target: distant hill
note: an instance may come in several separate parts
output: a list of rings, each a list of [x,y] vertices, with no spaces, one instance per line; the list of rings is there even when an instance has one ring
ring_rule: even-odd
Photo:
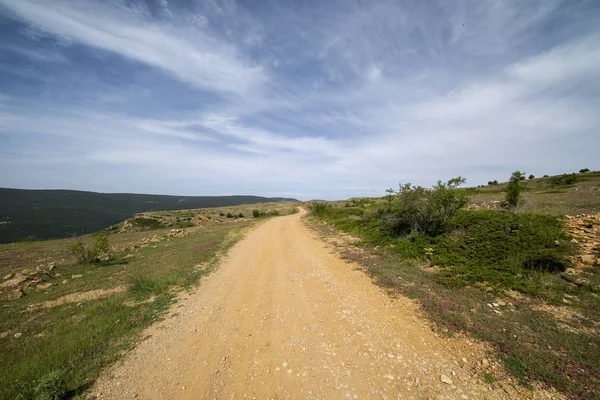
[[[0,188],[0,243],[14,242],[31,236],[38,240],[67,237],[94,232],[108,227],[130,217],[139,212],[217,207],[266,202],[297,201],[289,198],[270,198],[255,196],[178,196],[135,194],[112,194],[67,190],[28,190]]]

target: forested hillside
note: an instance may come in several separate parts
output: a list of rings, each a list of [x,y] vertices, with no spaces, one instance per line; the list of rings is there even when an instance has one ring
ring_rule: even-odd
[[[0,188],[0,243],[7,243],[22,240],[61,238],[95,232],[130,217],[139,212],[201,208],[283,201],[295,201],[294,199],[261,197],[257,196],[178,196],[135,194],[111,194],[66,190],[29,190]]]

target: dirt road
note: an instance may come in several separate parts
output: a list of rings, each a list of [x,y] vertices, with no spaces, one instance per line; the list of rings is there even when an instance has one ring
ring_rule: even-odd
[[[407,299],[392,301],[356,267],[337,258],[299,219],[303,213],[269,220],[253,230],[234,247],[217,271],[205,279],[198,289],[175,306],[174,311],[166,320],[154,325],[148,332],[150,336],[125,358],[123,362],[106,371],[97,382],[91,392],[99,398],[190,399],[338,399],[452,398],[463,399],[532,397],[531,393],[521,389],[493,389],[472,374],[472,366],[482,358],[481,348],[464,340],[438,338],[427,323],[420,318],[415,305]]]

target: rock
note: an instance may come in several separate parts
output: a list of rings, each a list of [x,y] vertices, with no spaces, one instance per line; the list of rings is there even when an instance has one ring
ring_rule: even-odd
[[[20,289],[15,289],[11,291],[7,294],[7,299],[10,300],[16,300],[21,298],[24,294],[24,292],[19,288]]]
[[[14,338],[20,338],[22,335],[22,333],[20,332],[18,332],[14,334]]]
[[[50,283],[39,284],[35,287],[38,289],[42,290],[47,289],[53,286],[55,284],[48,282]]]
[[[23,269],[21,272],[22,275],[31,276],[31,275],[35,275],[36,271],[35,271],[31,269]]]
[[[587,265],[594,265],[595,261],[596,263],[596,258],[595,256],[590,254],[585,254],[587,255],[582,255],[580,256],[581,262]]]
[[[56,277],[60,277],[63,276],[59,273],[56,273],[55,276]]]
[[[3,280],[7,280],[13,277],[15,275],[11,273],[8,274],[3,277]]]
[[[15,287],[20,285],[24,282],[31,278],[18,273],[13,277],[13,278],[4,282],[0,283],[0,288],[11,287]]]
[[[68,280],[64,279],[60,282],[63,284],[65,284],[69,281]]]
[[[71,279],[78,279],[83,277],[83,275],[73,275],[72,274]]]
[[[498,306],[506,306],[506,303],[504,301],[500,300],[497,301]]]
[[[483,359],[481,362],[481,366],[485,368],[487,368],[489,365],[489,361],[487,359]]]
[[[453,382],[449,377],[445,375],[441,375],[440,378],[440,380],[444,383],[448,384],[452,384]]]

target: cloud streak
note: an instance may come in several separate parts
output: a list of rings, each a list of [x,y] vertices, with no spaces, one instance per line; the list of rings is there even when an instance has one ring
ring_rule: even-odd
[[[17,2],[2,0],[0,4],[13,13],[14,17],[31,24],[41,31],[96,48],[116,53],[124,57],[163,69],[177,78],[203,89],[243,95],[259,88],[265,79],[262,68],[242,60],[231,45],[216,39],[196,28],[189,37],[173,29],[165,29],[159,24],[148,25],[144,23],[143,16],[133,10],[124,13],[116,8],[103,6],[99,3],[85,3],[91,9],[86,9],[79,3],[61,1],[50,3],[25,0]]]
[[[20,187],[62,187],[95,190],[190,194],[248,193],[316,198],[341,198],[359,195],[378,195],[400,181],[427,185],[457,175],[467,176],[471,185],[504,178],[515,168],[536,174],[564,172],[585,167],[596,168],[600,117],[593,106],[600,100],[600,31],[591,22],[600,12],[583,2],[578,8],[570,2],[436,2],[429,4],[387,1],[370,4],[329,2],[309,7],[294,3],[256,4],[253,8],[231,1],[203,2],[183,8],[174,2],[80,2],[0,1],[0,13],[14,25],[3,33],[9,45],[0,48],[0,57],[13,78],[0,81],[0,166],[11,173],[0,179],[0,185]]]

